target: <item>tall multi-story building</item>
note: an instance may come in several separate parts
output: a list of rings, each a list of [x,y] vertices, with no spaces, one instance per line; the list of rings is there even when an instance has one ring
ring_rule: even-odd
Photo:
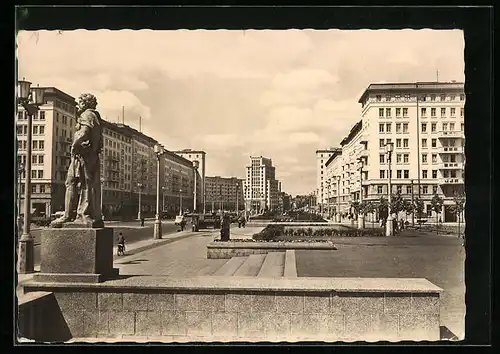
[[[199,163],[198,171],[201,177],[201,185],[200,183],[201,189],[200,200],[202,204],[204,211],[206,207],[206,195],[205,186],[206,164],[206,152],[200,150],[184,149],[180,151],[173,151],[178,155],[192,162],[197,160]]]
[[[63,210],[64,206],[65,189],[64,185],[70,160],[70,147],[75,129],[76,103],[73,97],[54,87],[45,87],[44,92],[45,102],[33,117],[32,130],[32,142],[31,197],[32,211],[38,215],[50,215],[56,211]],[[18,163],[26,164],[27,132],[27,116],[22,106],[18,106],[18,114],[16,118],[17,148],[17,157]],[[21,172],[18,188],[21,210],[24,210],[24,200],[25,172]]]
[[[236,210],[237,207],[240,210],[244,209],[243,186],[243,180],[236,177],[230,177],[226,178],[218,176],[212,177],[207,176],[205,180],[206,195],[207,209],[212,211],[219,210]]]
[[[321,212],[322,211],[327,202],[327,196],[325,184],[326,176],[326,171],[325,164],[332,155],[332,154],[339,149],[331,147],[327,149],[316,150],[316,187],[315,194],[317,198],[317,204]]]
[[[248,208],[253,212],[262,212],[265,210],[270,210],[277,209],[278,205],[279,183],[275,177],[275,168],[272,164],[272,160],[261,156],[257,157],[251,157],[250,158],[251,162],[249,166],[246,166],[247,173],[244,185],[245,199],[245,203],[248,203]]]
[[[455,221],[456,217],[452,207],[454,195],[463,193],[464,189],[465,140],[464,131],[464,105],[465,101],[464,84],[455,82],[423,82],[417,83],[370,84],[359,100],[362,106],[362,120],[355,125],[348,136],[341,142],[342,154],[334,158],[339,161],[329,163],[331,176],[340,176],[341,212],[346,211],[351,200],[357,200],[362,190],[364,199],[378,199],[382,196],[387,197],[389,173],[391,173],[392,193],[400,192],[404,198],[419,197],[423,199],[427,216],[433,216],[430,200],[435,192],[445,200],[441,216],[443,221]],[[387,143],[394,143],[390,172],[385,149]],[[362,188],[360,182],[360,172],[358,158],[363,160],[362,177]]]

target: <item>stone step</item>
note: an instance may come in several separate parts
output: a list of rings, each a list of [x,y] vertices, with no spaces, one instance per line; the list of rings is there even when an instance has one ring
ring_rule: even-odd
[[[285,257],[285,252],[269,252],[266,256],[263,263],[261,268],[257,275],[259,277],[283,277],[284,273]]]
[[[248,256],[244,263],[238,269],[233,275],[236,276],[257,276],[261,268],[265,258],[266,258],[266,254],[254,254]]]
[[[243,264],[247,257],[242,256],[244,257],[233,257],[230,259],[214,272],[213,275],[218,276],[230,276],[234,274],[238,269]]]
[[[284,277],[293,278],[297,278],[296,259],[295,254],[295,250],[286,250],[285,254],[284,271]]]

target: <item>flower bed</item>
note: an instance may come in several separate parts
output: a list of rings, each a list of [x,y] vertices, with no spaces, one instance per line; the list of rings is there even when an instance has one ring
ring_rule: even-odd
[[[305,242],[316,241],[330,237],[384,237],[383,231],[378,229],[357,229],[344,226],[324,227],[296,227],[288,225],[276,225],[270,224],[260,232],[253,235],[253,239],[259,241],[289,241],[308,240]]]

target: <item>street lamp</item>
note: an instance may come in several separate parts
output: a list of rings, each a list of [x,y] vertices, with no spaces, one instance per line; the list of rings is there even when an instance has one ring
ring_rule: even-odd
[[[196,213],[197,209],[197,171],[199,167],[199,161],[195,160],[194,162],[193,160],[194,176],[194,189],[193,212]]]
[[[391,160],[393,149],[393,143],[387,143],[385,146],[385,151],[387,155],[388,163],[388,215],[386,225],[386,236],[393,236],[393,220],[391,206],[391,196],[392,192],[391,177]]]
[[[340,183],[341,177],[339,174],[337,177],[336,175],[337,183],[337,204],[338,208],[336,216],[337,222],[340,223],[341,221],[340,204]]]
[[[162,239],[162,226],[160,214],[160,170],[161,172],[160,164],[160,160],[165,152],[163,146],[159,144],[154,144],[154,152],[157,157],[157,185],[156,208],[156,212],[154,226],[154,239]]]
[[[102,219],[104,222],[104,211],[103,200],[104,184],[105,180],[104,176],[100,178],[101,186],[100,196],[101,214]]]
[[[137,217],[140,221],[142,218],[142,202],[141,204],[142,192],[143,184],[140,182],[138,182],[137,185],[139,192],[138,197],[139,195],[138,204],[138,215]]]
[[[180,206],[179,215],[182,215],[182,189],[179,189]]]
[[[360,171],[360,193],[359,204],[358,223],[358,228],[362,229],[365,227],[364,212],[362,209],[363,187],[362,183],[363,179],[363,171],[364,161],[362,158],[358,158],[358,168]]]
[[[31,200],[31,178],[32,146],[32,123],[33,115],[38,113],[39,107],[44,104],[44,92],[42,87],[31,88],[31,83],[27,81],[23,80],[18,81],[17,92],[17,103],[21,105],[27,113],[27,148],[25,172],[25,186],[24,209],[24,215],[23,232],[19,241],[18,258],[18,262],[17,266],[19,274],[34,273],[34,240],[30,232]]]
[[[17,211],[18,225],[20,225],[21,205],[21,181],[22,175],[25,170],[25,167],[23,163],[20,163],[18,166],[18,207]],[[21,231],[21,229],[19,229],[18,232],[19,234]]]

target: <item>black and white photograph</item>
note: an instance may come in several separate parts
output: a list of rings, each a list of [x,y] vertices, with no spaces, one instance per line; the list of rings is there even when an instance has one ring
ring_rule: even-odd
[[[330,343],[424,341],[462,341],[465,337],[466,184],[465,89],[465,38],[462,29],[290,29],[151,30],[113,29],[17,30],[16,37],[15,185],[17,336],[20,343],[53,343],[323,342]]]

